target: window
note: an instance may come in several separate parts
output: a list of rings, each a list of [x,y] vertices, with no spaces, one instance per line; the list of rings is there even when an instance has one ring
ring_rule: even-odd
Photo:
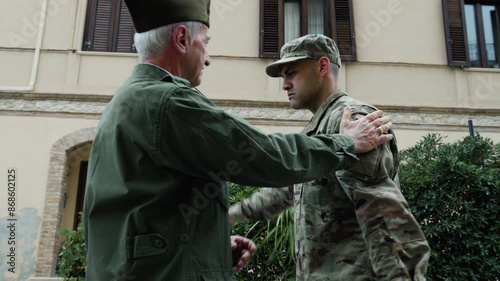
[[[500,68],[500,4],[498,0],[443,0],[443,5],[447,42],[448,61],[450,66],[466,66],[486,68]]]
[[[301,14],[305,11],[301,9],[301,0],[284,0],[284,42],[290,41],[301,36]],[[317,33],[321,34],[325,34],[325,19],[324,15],[325,7],[323,0],[308,0],[306,4],[307,6],[307,30],[303,30],[308,34],[313,34]]]
[[[499,42],[499,23],[498,25],[499,6],[478,3],[472,4],[465,3],[465,9],[469,54],[472,67],[495,68],[499,68],[499,54],[498,49],[500,45]]]
[[[261,0],[261,25],[260,56],[264,58],[278,58],[280,48],[284,43],[304,35],[309,34],[318,33],[326,35],[334,39],[339,47],[342,60],[356,60],[355,38],[354,31],[354,22],[352,14],[352,0]]]
[[[120,52],[129,53],[136,52],[133,43],[134,30],[132,21],[125,4],[122,0],[118,1],[114,0],[89,0],[88,2],[86,22],[82,50],[85,51],[108,52]]]

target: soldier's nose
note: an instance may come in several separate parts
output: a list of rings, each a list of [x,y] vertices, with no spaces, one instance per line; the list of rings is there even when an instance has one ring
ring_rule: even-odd
[[[283,81],[282,89],[286,91],[290,90],[291,89],[291,85],[288,81],[284,80]]]

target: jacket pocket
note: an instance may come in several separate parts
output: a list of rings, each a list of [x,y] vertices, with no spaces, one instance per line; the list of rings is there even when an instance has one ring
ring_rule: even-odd
[[[132,259],[141,258],[159,255],[163,254],[169,247],[170,242],[165,237],[160,234],[156,233],[151,233],[149,234],[144,234],[132,236],[127,236],[127,257],[129,260]]]
[[[369,152],[359,155],[358,156],[359,160],[354,162],[348,170],[354,176],[360,179],[367,181],[374,181],[382,175],[378,175],[379,166],[381,161],[383,147],[379,147],[379,148]]]

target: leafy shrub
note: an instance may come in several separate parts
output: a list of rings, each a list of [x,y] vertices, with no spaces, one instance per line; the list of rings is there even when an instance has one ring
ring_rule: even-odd
[[[245,236],[253,240],[257,246],[257,251],[246,266],[236,274],[239,281],[243,281],[264,280],[262,281],[295,280],[295,256],[294,217],[293,210],[289,209],[274,219],[266,222],[240,222],[236,224],[232,230],[232,234]],[[254,187],[243,187],[235,184],[229,183],[230,193],[230,203],[234,204],[245,198],[250,197],[252,193],[258,189]]]
[[[432,249],[428,276],[430,280],[497,280],[500,276],[500,225],[498,221],[500,214],[500,143],[494,145],[491,140],[480,137],[467,137],[452,144],[444,144],[441,136],[434,134],[427,136],[415,146],[402,152],[402,164],[400,168],[401,187],[414,215],[421,224]]]
[[[441,136],[433,134],[427,136],[415,146],[401,153],[402,161],[400,168],[401,187],[414,215],[421,224],[432,249],[428,276],[428,280],[499,280],[500,272],[500,226],[496,219],[500,216],[500,144],[494,145],[490,140],[480,137],[467,137],[460,141],[452,144],[444,144]],[[293,212],[290,210],[270,222],[244,223],[236,224],[232,234],[246,235],[257,243],[258,250],[247,266],[238,273],[239,280],[282,280],[293,279],[295,269],[293,221]],[[258,188],[244,188],[230,184],[231,205],[249,196]]]
[[[83,219],[79,224],[76,231],[69,229],[61,229],[60,232],[64,240],[62,245],[62,249],[59,255],[58,266],[57,271],[59,276],[64,278],[64,280],[71,281],[85,281],[86,259],[86,250],[84,241],[83,226]]]

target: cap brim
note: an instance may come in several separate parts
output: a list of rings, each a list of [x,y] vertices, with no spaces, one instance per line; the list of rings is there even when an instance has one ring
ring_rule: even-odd
[[[268,65],[266,68],[266,73],[271,77],[281,77],[281,70],[284,64],[285,64],[308,58],[308,56],[294,56],[296,57],[292,57],[281,59],[273,63]]]

